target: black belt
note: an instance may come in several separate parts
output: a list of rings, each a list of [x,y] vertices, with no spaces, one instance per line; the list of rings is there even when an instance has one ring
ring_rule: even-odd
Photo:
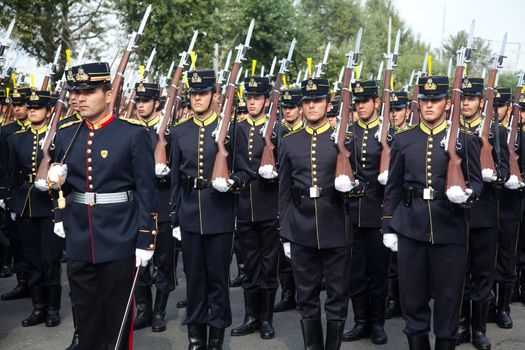
[[[208,180],[203,178],[186,177],[182,177],[182,186],[184,190],[185,193],[190,193],[192,189],[197,189],[199,190],[211,187],[211,181]]]
[[[312,187],[310,188],[296,188],[296,190],[301,196],[306,197],[313,198],[317,198],[325,196],[332,195],[334,190],[334,187],[324,188],[316,187]],[[315,194],[310,191],[316,192]],[[310,190],[313,189],[315,190]]]

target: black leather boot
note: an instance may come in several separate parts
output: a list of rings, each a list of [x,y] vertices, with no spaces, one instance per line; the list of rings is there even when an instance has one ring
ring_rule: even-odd
[[[303,337],[304,346],[305,350],[324,350],[323,343],[323,333],[321,321],[320,319],[301,319],[301,325]]]
[[[225,329],[221,328],[210,327],[209,331],[209,335],[208,344],[207,350],[222,350],[222,347],[224,339]]]
[[[71,343],[65,350],[75,350],[77,349],[79,345],[79,341],[78,324],[77,317],[76,308],[72,300],[72,315],[74,328],[74,332],[73,337]]]
[[[238,264],[237,266],[238,270],[238,274],[236,278],[232,279],[230,282],[230,287],[240,287],[246,276],[245,273],[244,268],[245,268],[244,264]]]
[[[385,316],[385,299],[372,297],[371,300],[371,338],[373,344],[379,345],[387,344],[388,338],[384,330]]]
[[[327,320],[327,328],[325,346],[325,350],[339,350],[341,347],[342,339],[344,328],[345,322],[341,321]]]
[[[165,322],[166,307],[169,296],[169,292],[162,291],[157,289],[153,314],[152,327],[152,332],[162,332],[166,330],[166,320]]]
[[[260,328],[260,324],[259,313],[261,300],[259,298],[262,294],[257,291],[248,291],[244,290],[245,312],[245,316],[244,320],[242,324],[236,327],[231,330],[231,336],[241,336],[250,334],[255,332]]]
[[[274,307],[274,312],[281,312],[291,310],[296,308],[295,291],[295,287],[293,275],[294,274],[286,272],[288,273],[283,273],[279,274],[279,280],[281,284],[282,293],[281,294],[281,299]]]
[[[408,335],[407,338],[409,346],[409,350],[431,350],[429,338],[428,333],[423,333],[425,334],[420,334]]]
[[[454,350],[456,347],[456,340],[452,339],[448,339],[436,338],[435,345],[435,350]]]
[[[355,341],[361,339],[370,337],[369,310],[369,303],[368,294],[357,296],[352,298],[352,303],[354,314],[354,318],[355,324],[353,328],[349,331],[343,334],[343,341]]]
[[[133,326],[134,330],[138,330],[151,326],[152,322],[153,315],[152,308],[152,296],[151,287],[137,286],[135,290],[135,298],[137,310],[137,314]]]
[[[189,343],[188,350],[207,350],[207,325],[188,325],[188,337]]]
[[[488,302],[472,302],[472,344],[476,349],[481,350],[491,350],[491,344],[489,339],[486,335],[486,329],[488,306]]]
[[[470,323],[471,317],[471,304],[470,299],[464,298],[462,303],[460,317],[459,327],[458,327],[456,344],[459,345],[463,343],[470,343],[471,339]]]
[[[41,286],[32,286],[31,289],[32,300],[34,308],[30,316],[22,321],[22,326],[25,327],[34,326],[45,322],[47,314],[47,306],[45,302],[47,298],[46,299],[45,289]]]
[[[399,297],[399,280],[396,278],[389,278],[389,288],[385,311],[385,319],[390,319],[401,316],[401,309]]]
[[[47,314],[45,322],[45,327],[55,327],[59,325],[61,320],[59,310],[60,312],[61,300],[61,286],[54,286],[52,287],[47,287],[47,294],[48,298],[47,309]]]
[[[0,299],[5,301],[18,299],[31,297],[31,293],[30,289],[27,284],[27,273],[17,273],[16,275],[18,283],[16,287],[12,290],[6,293],[1,295]]]
[[[499,327],[505,329],[509,329],[513,327],[513,322],[510,316],[510,301],[512,293],[512,283],[498,283],[498,298],[497,313],[496,322]]]
[[[262,339],[271,339],[275,337],[275,332],[273,326],[273,312],[276,290],[267,290],[259,293],[263,296],[260,312],[260,335]]]

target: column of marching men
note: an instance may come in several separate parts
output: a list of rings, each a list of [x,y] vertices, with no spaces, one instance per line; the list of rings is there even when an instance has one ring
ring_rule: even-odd
[[[385,319],[403,316],[409,349],[430,350],[429,331],[435,334],[435,350],[453,349],[460,343],[472,343],[476,349],[492,349],[486,323],[495,322],[499,328],[513,328],[510,307],[512,301],[525,302],[525,239],[521,222],[524,214],[522,188],[525,92],[484,82],[483,78],[462,76],[453,90],[448,76],[427,74],[416,81],[417,93],[410,101],[407,91],[392,91],[389,101],[381,101],[377,80],[355,80],[344,88],[351,92],[351,105],[345,105],[342,97],[330,91],[330,81],[311,73],[295,86],[284,83],[278,94],[278,117],[268,142],[264,136],[271,119],[272,77],[247,74],[235,95],[234,111],[225,142],[229,179],[214,177],[223,102],[217,92],[216,71],[190,68],[173,123],[165,131],[167,164],[156,163],[156,147],[166,99],[159,84],[140,79],[134,86],[133,115],[115,116],[110,106],[113,96],[109,64],[99,61],[66,68],[68,111],[60,121],[50,149],[53,161],[45,180],[36,179],[49,120],[58,97],[32,86],[0,91],[2,122],[0,136],[2,231],[2,278],[16,274],[16,287],[0,297],[5,301],[31,297],[33,310],[21,323],[24,328],[44,323],[47,328],[60,325],[61,287],[61,257],[65,253],[74,325],[73,341],[67,349],[131,348],[134,330],[150,327],[153,332],[165,332],[168,297],[176,287],[176,269],[181,251],[186,283],[186,298],[177,304],[186,309],[183,325],[187,326],[189,350],[222,349],[226,331],[232,324],[229,287],[243,286],[244,319],[230,331],[231,337],[258,333],[263,340],[280,336],[273,324],[274,313],[298,309],[305,350],[339,349],[342,343],[368,339],[375,344],[386,344]],[[351,110],[344,143],[355,178],[343,191],[336,180],[338,117],[344,107]],[[461,116],[455,146],[466,188],[448,189],[449,154],[447,149],[454,107]],[[381,128],[388,128],[389,161],[386,173],[379,169],[384,146],[380,142]],[[239,271],[238,281],[230,281],[230,267],[234,250]],[[276,160],[275,168],[262,166],[267,146]],[[487,147],[496,171],[484,166],[483,147]],[[419,122],[410,121],[412,103],[416,103]],[[389,119],[381,115],[381,102],[389,104]],[[321,294],[324,290],[325,327],[322,321]],[[518,156],[517,174],[510,163]],[[493,121],[484,117],[492,107]]]

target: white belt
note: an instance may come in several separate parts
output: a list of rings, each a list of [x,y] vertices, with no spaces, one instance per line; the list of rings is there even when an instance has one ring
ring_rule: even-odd
[[[96,204],[111,204],[127,202],[133,200],[133,191],[128,191],[119,192],[111,193],[103,193],[87,192],[83,193],[73,192],[73,202],[92,206]]]

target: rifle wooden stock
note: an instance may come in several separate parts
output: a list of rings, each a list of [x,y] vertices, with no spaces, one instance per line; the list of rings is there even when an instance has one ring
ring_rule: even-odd
[[[497,172],[492,154],[493,147],[490,143],[489,138],[491,123],[494,118],[494,88],[497,71],[497,69],[491,69],[489,73],[489,77],[486,91],[484,104],[485,108],[485,115],[480,137],[482,142],[480,156],[480,161],[481,169],[489,169],[493,170],[494,174]],[[498,122],[494,123],[498,128]]]
[[[380,138],[379,140],[382,147],[381,151],[379,173],[381,174],[389,169],[390,155],[390,146],[388,143],[388,134],[390,127],[390,107],[391,85],[391,81],[393,70],[388,68],[385,72],[384,83],[384,87],[382,99],[382,124]]]
[[[221,124],[218,131],[217,144],[217,152],[212,173],[212,181],[220,177],[221,177],[227,180],[230,178],[227,158],[229,153],[226,148],[225,143],[228,132],[230,122],[233,109],[234,96],[236,88],[235,83],[240,67],[240,62],[235,61],[233,65],[227,87],[225,97],[225,103],[223,107]]]
[[[123,75],[127,66],[130,56],[132,51],[127,48],[122,57],[118,67],[117,72],[112,82],[112,87],[113,93],[109,108],[110,111],[115,114],[118,114],[118,107],[119,109],[118,103],[121,87],[123,83]]]
[[[130,95],[125,115],[126,118],[133,118],[133,112],[135,107],[135,103],[136,89],[133,89]]]
[[[517,86],[513,97],[512,114],[512,119],[511,126],[509,134],[508,142],[509,156],[509,161],[510,175],[513,175],[517,177],[519,181],[523,181],[522,173],[519,168],[519,155],[516,151],[515,145],[517,137],[518,129],[518,125],[520,116],[519,99],[521,95],[522,86]]]
[[[8,124],[11,120],[13,112],[13,105],[11,104],[9,104],[6,112],[4,120],[4,124]]]
[[[269,112],[269,117],[265,131],[264,136],[264,140],[265,144],[263,150],[260,166],[271,165],[274,171],[276,168],[276,164],[274,154],[274,149],[275,147],[272,141],[272,136],[274,128],[276,121],[277,113],[279,105],[280,89],[282,81],[282,74],[283,73],[279,72],[276,77],[271,97],[271,108]]]
[[[42,148],[43,156],[41,161],[40,161],[36,176],[36,180],[42,179],[45,180],[47,179],[47,175],[51,164],[52,158],[50,152],[50,148],[56,132],[57,130],[58,121],[60,120],[63,110],[65,106],[65,99],[67,91],[67,83],[63,82],[61,91],[55,108],[53,112],[50,120],[46,137]]]
[[[418,100],[419,90],[419,86],[416,81],[415,86],[414,84],[412,95],[412,99],[410,105],[410,117],[411,125],[415,125],[419,123],[420,116],[419,113]]]
[[[48,87],[50,79],[50,76],[49,75],[45,75],[41,88],[42,91],[46,91]]]
[[[466,185],[463,173],[461,167],[461,159],[456,151],[457,137],[459,132],[459,128],[461,107],[461,90],[464,67],[460,65],[456,67],[453,89],[452,96],[452,111],[450,115],[449,137],[448,141],[447,150],[449,157],[446,180],[446,190],[450,189],[453,186],[459,186],[464,192],[466,189]]]

